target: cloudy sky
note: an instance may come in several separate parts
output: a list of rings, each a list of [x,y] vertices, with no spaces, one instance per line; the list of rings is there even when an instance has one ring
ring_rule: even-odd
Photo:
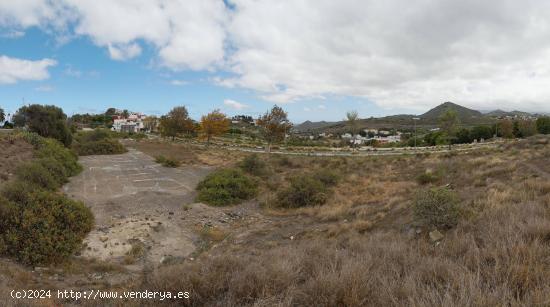
[[[257,115],[276,103],[287,109],[293,121],[342,119],[346,110],[356,109],[364,117],[401,113],[420,113],[445,101],[450,101],[481,110],[502,109],[550,112],[550,2],[529,0],[411,0],[299,0],[293,1],[210,0],[0,0],[0,106],[11,111],[26,103],[57,104],[69,112],[100,112],[111,106],[161,115],[176,105],[187,105],[194,118],[217,107],[230,114]]]

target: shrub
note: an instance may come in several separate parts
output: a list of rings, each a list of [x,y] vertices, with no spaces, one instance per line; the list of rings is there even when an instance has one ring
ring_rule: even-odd
[[[278,204],[283,207],[289,208],[293,208],[309,206],[321,205],[325,203],[327,199],[327,186],[317,179],[309,175],[303,175],[292,178],[289,187],[279,192],[277,196]]]
[[[218,206],[236,204],[242,201],[250,199],[257,194],[257,183],[253,180],[245,175],[241,170],[235,169],[221,169],[209,175],[197,185],[198,195],[197,200],[213,205]]]
[[[120,143],[116,140],[108,139],[102,139],[104,140],[93,141],[81,143],[79,142],[74,148],[78,154],[78,155],[82,156],[91,155],[102,155],[121,154],[127,152],[127,149]]]
[[[23,203],[27,202],[30,193],[37,189],[33,186],[25,182],[18,180],[9,182],[3,186],[0,194],[0,198],[3,197],[8,200],[17,203]]]
[[[93,216],[90,210],[80,202],[71,200],[62,195],[47,191],[36,191],[30,193],[25,202],[17,204],[6,199],[0,200],[0,213],[1,227],[0,231],[5,246],[5,250],[8,255],[14,257],[19,261],[26,264],[42,264],[57,263],[73,253],[79,246],[85,235],[91,230],[93,223]]]
[[[27,184],[31,184],[49,190],[53,190],[59,187],[60,184],[45,167],[40,164],[36,162],[28,162],[19,166],[15,171],[17,179]]]
[[[74,152],[64,147],[58,142],[54,140],[50,139],[43,139],[41,143],[37,147],[38,151],[34,154],[38,158],[52,158],[61,163],[64,167],[68,176],[73,176],[79,173],[83,169],[78,162],[78,158]]]
[[[69,172],[61,162],[53,158],[49,157],[50,158],[40,158],[32,163],[36,163],[46,169],[53,178],[58,184],[60,186],[68,182]]]
[[[434,173],[430,172],[424,172],[416,177],[417,182],[422,185],[424,185],[432,183],[437,182],[439,178]]]
[[[180,166],[181,164],[178,160],[167,158],[161,155],[160,155],[155,158],[155,162],[160,164],[166,167],[170,167],[175,168]]]
[[[321,169],[313,174],[313,178],[318,180],[322,183],[327,187],[329,187],[333,186],[337,184],[339,180],[339,176],[334,171],[327,169]]]
[[[459,216],[459,203],[457,195],[451,190],[447,188],[434,188],[420,191],[415,195],[413,203],[413,209],[415,218],[424,225],[429,227],[442,229],[454,227],[457,224]]]
[[[96,129],[91,132],[79,132],[76,137],[72,148],[81,156],[90,155],[102,155],[119,154],[127,152],[125,147],[115,139],[111,137],[117,134],[105,129]]]
[[[267,171],[267,167],[266,163],[261,160],[257,154],[253,154],[244,158],[239,165],[240,168],[247,173],[257,176],[262,176],[266,175]]]

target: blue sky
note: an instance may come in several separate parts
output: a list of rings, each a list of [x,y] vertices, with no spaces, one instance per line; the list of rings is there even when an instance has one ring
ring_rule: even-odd
[[[159,115],[165,114],[174,106],[185,105],[193,118],[199,119],[201,115],[219,107],[228,115],[245,114],[256,117],[276,103],[262,99],[254,90],[219,86],[213,80],[220,72],[196,71],[175,72],[168,69],[156,67],[152,63],[154,56],[154,50],[145,48],[141,55],[127,61],[114,61],[109,56],[108,51],[95,45],[87,37],[77,37],[63,43],[58,42],[56,38],[36,28],[31,28],[21,38],[0,37],[0,55],[31,60],[46,58],[54,59],[58,63],[49,70],[50,77],[44,80],[27,80],[19,81],[15,84],[0,84],[0,106],[8,112],[13,112],[24,103],[53,104],[62,107],[68,115],[75,113],[99,113],[111,107]],[[289,113],[291,120],[298,122],[308,120],[340,120],[344,118],[346,110],[359,110],[362,116],[377,116],[390,113],[363,99],[341,96],[329,98],[309,99],[281,104]],[[224,100],[232,100],[249,106],[238,111],[224,104]]]
[[[550,113],[550,1],[510,2],[503,6],[499,0],[471,1],[444,0],[415,2],[404,9],[402,0],[282,1],[260,0],[104,0],[90,1],[68,0],[19,0],[0,2],[0,105],[11,112],[24,103],[58,104],[69,114],[77,112],[100,112],[112,107],[160,115],[179,105],[186,105],[194,119],[218,107],[230,115],[245,114],[256,116],[277,103],[286,109],[294,122],[342,119],[347,111],[356,109],[361,117],[397,114],[420,114],[446,101],[450,101],[478,110],[518,110]]]

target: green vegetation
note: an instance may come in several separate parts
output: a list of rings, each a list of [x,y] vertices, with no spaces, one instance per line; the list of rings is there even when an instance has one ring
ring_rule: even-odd
[[[81,169],[74,154],[55,140],[43,138],[33,133],[23,132],[14,136],[25,139],[35,147],[35,155],[36,159],[21,165],[16,170],[16,180],[6,184],[0,192],[0,241],[3,246],[4,253],[26,264],[40,264],[57,263],[73,253],[79,246],[85,235],[91,230],[93,222],[93,216],[90,210],[81,203],[67,198],[55,191],[66,181],[68,177],[77,174]]]
[[[325,169],[312,174],[300,175],[291,178],[289,187],[280,191],[277,195],[277,205],[287,208],[295,208],[311,206],[322,205],[327,201],[330,187],[334,186],[338,180],[338,176],[331,171]]]
[[[160,155],[155,158],[155,162],[167,167],[175,168],[180,166],[181,165],[180,161],[174,159],[168,158],[167,158],[164,156]]]
[[[422,190],[416,193],[413,203],[413,209],[414,215],[418,222],[426,226],[434,228],[445,229],[452,228],[458,223],[459,213],[459,201],[457,195],[451,190],[447,188],[431,188],[433,189]]]
[[[197,200],[203,202],[216,206],[232,205],[253,198],[257,193],[257,183],[252,179],[248,177],[239,169],[221,169],[209,175],[202,181],[197,186],[198,195]]]
[[[431,172],[424,172],[416,177],[416,180],[419,184],[424,185],[437,182],[439,179],[439,177],[435,174]]]
[[[75,141],[72,147],[78,154],[82,156],[89,155],[100,155],[119,154],[127,152],[126,148],[115,139],[111,138],[113,134],[109,131],[105,129],[96,129],[91,132],[80,132],[75,135]]]
[[[32,104],[34,105],[24,106],[19,109],[14,116],[14,123],[16,127],[27,127],[29,131],[37,133],[41,136],[55,139],[69,147],[72,141],[72,136],[67,124],[67,117],[63,112],[61,108],[51,105],[44,105]]]
[[[10,256],[25,264],[38,264],[57,263],[69,256],[80,246],[82,240],[91,229],[93,224],[93,217],[91,211],[81,203],[69,199],[64,196],[49,191],[37,190],[28,194],[25,202],[16,203],[4,198],[0,198],[0,228],[6,253]]]
[[[541,117],[537,119],[536,124],[537,131],[542,134],[550,134],[550,117],[546,116],[545,117]]]
[[[258,154],[252,154],[247,156],[240,162],[239,167],[245,172],[252,175],[257,176],[265,176],[268,172],[267,164],[260,159]]]

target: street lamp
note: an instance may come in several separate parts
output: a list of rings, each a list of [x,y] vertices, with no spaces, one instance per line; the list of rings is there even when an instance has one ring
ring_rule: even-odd
[[[414,138],[414,147],[416,151],[417,143],[417,128],[416,121],[420,120],[420,118],[416,117],[413,118],[414,125],[414,129],[415,133]]]

